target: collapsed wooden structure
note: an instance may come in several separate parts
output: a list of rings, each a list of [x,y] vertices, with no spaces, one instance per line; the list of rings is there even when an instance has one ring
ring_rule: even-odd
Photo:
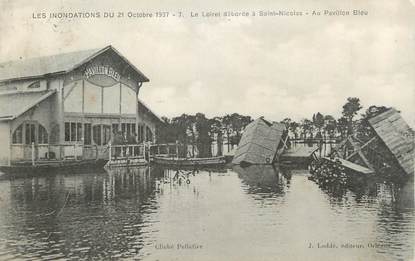
[[[404,172],[409,175],[414,175],[414,132],[395,109],[391,109],[369,120],[371,126],[378,136],[390,151],[398,162]]]
[[[392,108],[368,120],[368,122],[373,131],[373,136],[368,140],[364,142],[354,136],[350,136],[337,145],[332,156],[324,159],[331,161],[340,160],[343,166],[350,170],[363,174],[372,174],[387,169],[393,169],[408,175],[414,175],[414,132],[408,125],[401,116],[398,111]]]
[[[270,164],[279,158],[285,148],[288,137],[285,126],[284,124],[275,122],[271,123],[267,121],[262,117],[260,117],[246,126],[243,134],[235,153],[232,163],[235,164]]]

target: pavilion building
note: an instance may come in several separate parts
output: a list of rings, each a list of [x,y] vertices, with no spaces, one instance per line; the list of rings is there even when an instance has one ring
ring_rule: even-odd
[[[156,129],[161,120],[138,97],[139,91],[144,82],[149,82],[148,78],[113,47],[108,45],[107,48],[66,53],[50,56],[7,62],[0,65],[0,166],[11,166],[20,162],[45,159],[63,160],[71,158],[88,159],[104,159],[108,157],[108,144],[116,132],[121,133],[125,136],[132,137],[138,143],[146,141],[155,142]]]

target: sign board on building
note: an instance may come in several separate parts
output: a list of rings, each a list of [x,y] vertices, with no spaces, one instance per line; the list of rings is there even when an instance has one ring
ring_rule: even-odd
[[[120,82],[121,77],[120,75],[115,69],[108,65],[92,65],[94,66],[87,67],[84,72],[84,75],[85,79],[94,84],[100,86],[104,87],[108,87],[112,86],[117,83]]]

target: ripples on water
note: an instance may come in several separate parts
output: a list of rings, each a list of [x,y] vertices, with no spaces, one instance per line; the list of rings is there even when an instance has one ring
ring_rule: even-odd
[[[339,260],[383,260],[398,259],[411,260],[414,242],[414,216],[413,183],[409,182],[402,187],[376,182],[369,183],[358,190],[340,192],[323,190],[307,179],[309,173],[304,170],[279,170],[269,166],[252,166],[244,169],[236,166],[233,170],[191,172],[181,171],[181,182],[175,181],[176,171],[157,167],[94,173],[72,174],[56,174],[42,177],[20,178],[0,181],[0,259],[36,260],[41,259],[87,259],[130,258],[156,260],[184,260],[188,259],[201,260],[259,260],[331,260],[335,258]],[[316,248],[318,244],[332,243],[340,247],[335,249]],[[341,244],[366,245],[364,249],[340,248]],[[202,246],[197,249],[177,249],[177,244]],[[383,245],[377,248],[367,248],[368,243]],[[167,245],[173,245],[175,249],[159,249]]]

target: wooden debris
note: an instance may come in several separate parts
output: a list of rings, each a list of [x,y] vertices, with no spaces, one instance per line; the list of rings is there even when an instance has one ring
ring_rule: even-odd
[[[414,132],[400,115],[399,112],[394,109],[390,109],[382,113],[370,119],[369,118],[369,123],[376,133],[393,155],[395,157],[403,171],[409,175],[414,175]]]
[[[234,156],[232,163],[237,164],[245,163],[248,164],[270,164],[276,160],[283,151],[284,147],[280,145],[282,140],[285,129],[285,125],[280,123],[271,123],[265,120],[261,117],[251,123],[246,127]]]

